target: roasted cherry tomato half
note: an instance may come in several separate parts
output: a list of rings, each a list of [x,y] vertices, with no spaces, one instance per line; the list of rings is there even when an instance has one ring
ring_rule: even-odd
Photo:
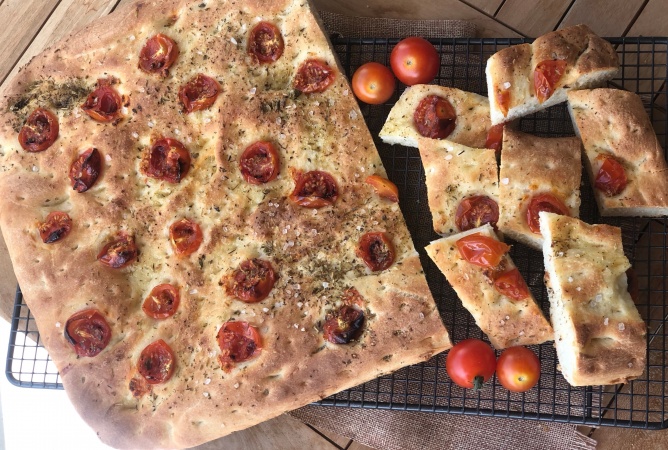
[[[168,138],[161,138],[155,141],[142,162],[142,170],[147,176],[172,183],[178,183],[188,174],[191,164],[191,158],[190,153],[186,147],[176,139]]]
[[[596,158],[603,161],[599,170],[596,176],[594,185],[599,191],[603,192],[606,196],[611,197],[618,195],[625,189],[628,182],[625,170],[623,166],[616,159],[611,156],[600,156]]]
[[[511,99],[510,92],[509,88],[501,87],[497,86],[494,93],[495,99],[500,111],[502,112],[504,117],[506,117],[510,108],[510,103]]]
[[[372,175],[366,178],[365,182],[371,185],[379,196],[388,200],[392,202],[398,202],[398,188],[394,183],[387,179],[378,175]]]
[[[175,356],[170,346],[164,340],[160,339],[148,345],[141,353],[138,362],[138,371],[149,384],[157,384],[166,382],[172,377],[175,367]]]
[[[391,239],[385,232],[371,232],[363,235],[360,239],[357,252],[369,269],[375,272],[385,270],[391,266],[394,262],[396,257],[395,249]]]
[[[178,308],[180,301],[180,294],[178,288],[170,284],[161,284],[154,287],[144,301],[142,305],[142,309],[146,315],[155,319],[165,319],[174,315]]]
[[[40,152],[45,150],[53,144],[59,135],[59,124],[58,119],[54,114],[47,110],[42,108],[36,108],[28,117],[25,123],[19,133],[18,139],[20,144],[23,149],[29,152]]]
[[[530,295],[528,287],[522,276],[516,267],[497,276],[494,281],[494,286],[498,292],[514,300],[522,300],[526,298]]]
[[[489,223],[495,230],[499,217],[499,211],[497,202],[487,196],[479,195],[474,195],[463,199],[458,206],[455,216],[455,224],[460,231],[466,231]]]
[[[547,60],[538,64],[534,72],[534,87],[539,103],[543,103],[552,96],[556,85],[562,77],[565,71],[567,63],[563,60]]]
[[[104,316],[97,309],[87,309],[73,314],[66,322],[64,333],[66,339],[73,348],[78,356],[83,357],[93,357],[100,353],[109,343],[111,336],[111,330]]]
[[[294,80],[294,88],[304,93],[317,93],[325,91],[333,82],[335,78],[335,71],[324,61],[316,59],[308,59],[302,63],[298,70]]]
[[[541,369],[539,360],[533,351],[521,346],[518,346],[505,349],[498,359],[496,370],[498,380],[505,388],[513,392],[524,392],[529,390],[535,386],[539,381]]]
[[[534,196],[530,201],[527,209],[526,218],[529,229],[534,233],[540,234],[539,212],[543,211],[562,215],[566,216],[570,215],[568,208],[564,204],[563,202],[550,193],[541,193]]]
[[[290,196],[291,200],[301,206],[315,209],[333,205],[336,201],[339,195],[337,183],[333,177],[329,173],[322,171],[312,171],[304,173],[297,171],[295,174],[295,187]]]
[[[114,121],[121,116],[122,100],[120,95],[111,85],[111,81],[107,79],[99,79],[98,86],[87,98],[82,108],[91,118],[99,122],[105,123]]]
[[[467,261],[472,264],[487,268],[494,268],[500,263],[503,257],[508,251],[510,247],[504,243],[497,240],[492,237],[484,235],[480,233],[474,233],[459,239],[456,243],[460,256]]]
[[[66,237],[69,233],[72,227],[72,220],[66,212],[54,211],[49,214],[44,222],[39,224],[38,229],[41,238],[45,244],[48,244],[56,242]]]
[[[496,359],[495,354],[490,345],[483,341],[478,339],[466,339],[456,344],[450,349],[446,359],[446,371],[454,383],[463,388],[472,388],[476,390],[481,389],[484,382],[488,381],[494,374],[496,367]]]
[[[282,35],[278,27],[271,23],[265,21],[257,23],[250,33],[248,48],[248,52],[253,56],[261,63],[269,63],[277,61],[283,55],[284,43]]]
[[[362,310],[353,306],[348,305],[344,305],[337,310],[327,314],[323,327],[323,335],[326,340],[334,344],[346,344],[360,336],[362,332],[365,318]]]
[[[198,74],[180,88],[179,93],[179,97],[184,108],[184,112],[189,113],[210,108],[216,100],[221,90],[219,83],[214,79],[208,76],[202,74]]]
[[[489,149],[494,149],[497,155],[501,154],[500,153],[502,148],[503,134],[505,124],[501,123],[493,126],[489,129],[486,140],[485,147]]]
[[[95,148],[90,148],[83,153],[71,164],[69,175],[73,189],[80,193],[85,192],[93,186],[97,180],[101,172],[102,164],[102,159],[99,151]]]
[[[255,303],[265,299],[272,290],[276,280],[276,274],[270,262],[255,258],[243,262],[228,278],[226,286],[228,295],[234,296],[238,299],[247,303]]]
[[[429,95],[421,100],[414,112],[414,124],[417,130],[422,136],[434,139],[445,139],[453,132],[456,127],[456,112],[454,108],[448,100],[437,95]]]
[[[229,372],[237,364],[255,358],[261,353],[262,347],[262,340],[259,332],[255,327],[243,321],[227,321],[219,330],[216,337],[218,343],[221,350],[219,357],[220,362],[224,371]]]
[[[279,155],[275,145],[271,142],[265,141],[259,141],[248,146],[242,154],[239,162],[242,175],[246,182],[256,185],[260,185],[274,180],[278,175],[280,166]]]
[[[140,69],[148,73],[157,73],[164,77],[168,75],[168,71],[179,55],[179,48],[175,41],[166,35],[159,33],[150,38],[141,50],[139,58],[139,65]]]
[[[176,254],[183,257],[191,254],[197,251],[203,240],[203,234],[199,225],[187,218],[183,218],[171,225],[169,230],[170,240]]]
[[[352,79],[352,88],[357,98],[363,102],[370,104],[381,104],[387,102],[394,93],[396,85],[394,77],[389,68],[377,62],[368,62],[359,67],[355,72]]]
[[[105,245],[98,255],[97,258],[101,263],[111,268],[118,269],[125,267],[137,260],[138,255],[139,253],[133,237],[123,233],[119,233],[119,235],[112,241]]]
[[[440,66],[440,59],[438,53],[433,45],[423,38],[417,37],[409,37],[399,42],[393,49],[390,56],[390,62],[392,70],[398,79],[407,86],[430,83],[437,76]]]

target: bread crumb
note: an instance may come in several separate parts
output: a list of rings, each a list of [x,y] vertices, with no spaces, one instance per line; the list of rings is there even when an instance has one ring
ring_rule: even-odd
[[[624,323],[620,322],[618,326],[619,331],[624,331],[625,327]]]

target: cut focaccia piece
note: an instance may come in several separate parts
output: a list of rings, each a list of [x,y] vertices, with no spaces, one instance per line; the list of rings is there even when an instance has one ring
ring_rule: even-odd
[[[539,344],[553,339],[553,330],[507,252],[508,246],[500,241],[489,224],[435,241],[425,248],[427,253],[444,275],[459,297],[463,305],[473,316],[477,324],[488,337],[493,346],[498,349],[519,345]],[[460,250],[460,246],[467,247],[466,243],[474,245],[469,241],[482,239],[493,247],[498,247],[497,251],[487,259],[487,268],[466,260],[467,249]]]
[[[423,137],[438,139],[445,139],[472,147],[485,147],[490,124],[489,100],[483,96],[453,88],[434,85],[415,85],[406,89],[392,109],[379,135],[383,141],[392,145],[397,144],[412,147],[418,147],[418,138]],[[440,104],[435,100],[434,96],[441,99]]]
[[[575,217],[579,217],[581,168],[580,141],[576,137],[556,138],[543,138],[511,130],[507,126],[504,132],[503,150],[501,157],[499,196],[500,215],[498,225],[499,230],[509,237],[536,249],[541,250],[542,242],[538,221],[538,211],[545,210]]]
[[[565,101],[567,91],[595,86],[614,77],[619,67],[618,56],[610,43],[596,35],[586,25],[579,25],[548,33],[538,38],[531,44],[522,44],[502,49],[487,60],[486,73],[492,125],[515,119]]]
[[[668,215],[668,165],[663,151],[639,96],[635,93],[614,89],[595,89],[569,92],[568,96],[569,108],[576,133],[582,138],[586,155],[586,166],[601,216],[647,216],[652,217]]]
[[[499,217],[498,200],[498,169],[494,150],[471,148],[445,140],[441,141],[421,137],[418,141],[418,146],[424,167],[429,206],[432,215],[434,231],[445,236],[489,223],[495,227]]]
[[[620,228],[607,225],[590,225],[575,218],[540,212],[540,228],[545,239],[543,249],[546,274],[545,278],[550,300],[550,315],[554,328],[556,349],[563,376],[573,386],[618,384],[637,378],[643,373],[646,356],[646,327],[628,291],[627,271],[631,266],[624,254]]]

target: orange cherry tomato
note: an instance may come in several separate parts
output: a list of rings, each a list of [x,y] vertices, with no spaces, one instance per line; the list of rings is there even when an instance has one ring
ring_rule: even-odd
[[[472,388],[476,390],[482,388],[484,382],[488,381],[494,373],[496,368],[496,361],[495,354],[490,345],[483,341],[478,339],[467,339],[458,343],[450,349],[446,359],[446,370],[451,379],[459,386],[465,388]]]
[[[527,216],[526,218],[529,228],[533,233],[540,234],[539,212],[544,211],[567,216],[569,215],[569,211],[563,202],[550,193],[541,193],[534,196],[531,200],[527,209]]]
[[[154,287],[143,303],[142,308],[145,314],[155,319],[165,319],[170,317],[175,314],[180,302],[180,296],[178,288],[169,284],[161,284]]]
[[[175,366],[175,357],[172,349],[164,340],[160,339],[147,346],[141,353],[138,362],[138,371],[149,384],[157,384],[165,382],[169,380],[173,374]]]
[[[38,225],[38,229],[40,236],[45,244],[50,244],[58,241],[66,237],[69,233],[72,227],[72,220],[67,213],[59,211],[54,211],[49,214],[44,222]]]
[[[390,237],[385,232],[371,232],[363,235],[360,239],[358,246],[357,254],[361,257],[369,269],[375,272],[386,270],[393,264],[396,258],[396,254],[394,246]]]
[[[529,295],[529,290],[527,285],[517,268],[515,268],[498,275],[493,283],[497,291],[509,298],[516,300],[521,300],[527,298]]]
[[[505,349],[498,359],[496,369],[498,381],[507,389],[513,392],[524,392],[529,390],[537,384],[540,377],[540,361],[533,351],[521,346],[518,346]]]
[[[456,127],[456,111],[450,102],[446,99],[437,95],[429,95],[423,98],[415,109],[413,118],[416,129],[422,136],[434,139],[445,139],[453,132]]]
[[[456,245],[462,258],[471,263],[486,268],[492,268],[497,266],[505,254],[510,248],[508,245],[493,238],[479,233],[474,233],[457,240]]]
[[[505,124],[501,123],[493,126],[489,129],[486,140],[485,147],[489,149],[494,149],[497,155],[500,154],[502,148],[503,134]]]
[[[625,189],[628,182],[624,167],[616,159],[611,156],[605,156],[601,155],[596,159],[603,159],[603,162],[596,176],[594,186],[608,197],[612,197],[620,194]]]
[[[22,148],[29,152],[40,152],[45,150],[51,146],[57,138],[59,133],[59,125],[58,118],[51,112],[42,108],[38,108],[32,112],[19,132],[19,142]]]
[[[432,44],[420,37],[409,37],[399,42],[392,50],[390,58],[390,62],[392,70],[398,79],[403,83],[409,86],[417,84],[423,84],[431,82],[437,76],[440,66],[440,58],[438,53]]]
[[[495,228],[499,218],[499,211],[497,202],[487,196],[481,195],[475,195],[463,199],[458,206],[455,216],[455,224],[460,231],[466,231],[483,225],[488,223]]]
[[[554,87],[562,77],[566,67],[566,61],[562,60],[547,60],[538,64],[534,72],[534,86],[537,98],[541,104],[553,95]]]
[[[75,313],[67,320],[64,331],[65,337],[68,342],[73,348],[77,355],[83,357],[93,357],[100,353],[109,343],[111,336],[111,330],[104,316],[97,310],[91,308]]]
[[[504,117],[506,117],[510,108],[510,92],[508,89],[496,86],[498,87],[495,90],[495,99],[498,106]]]
[[[379,196],[393,202],[398,202],[398,189],[396,185],[392,182],[386,178],[376,175],[371,175],[364,181],[371,185]]]
[[[172,224],[169,231],[171,243],[177,255],[182,256],[187,256],[197,251],[203,240],[203,234],[200,227],[197,223],[185,218],[184,218]]]
[[[368,62],[359,67],[355,72],[352,79],[352,85],[353,91],[359,100],[369,104],[382,104],[389,100],[395,90],[396,85],[394,77],[389,68],[377,62]]]
[[[230,372],[233,367],[238,363],[247,361],[256,357],[261,353],[262,347],[262,338],[257,328],[244,321],[228,321],[223,324],[216,336],[217,341],[221,350],[219,357],[222,367],[225,372]]]
[[[282,35],[277,26],[268,22],[259,22],[251,31],[249,36],[248,51],[254,57],[261,63],[271,63],[276,61],[282,56],[284,49],[284,43]]]

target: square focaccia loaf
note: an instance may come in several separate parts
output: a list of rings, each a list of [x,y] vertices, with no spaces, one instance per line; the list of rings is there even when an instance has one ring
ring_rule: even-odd
[[[647,216],[652,217],[668,215],[668,165],[663,151],[639,96],[631,92],[614,89],[595,89],[569,92],[568,103],[575,131],[582,139],[586,156],[585,162],[601,216]]]
[[[499,217],[498,200],[498,169],[494,150],[471,148],[445,140],[441,141],[421,137],[417,143],[425,172],[425,181],[427,189],[429,206],[432,215],[434,231],[445,236],[489,223],[495,227]]]
[[[455,291],[465,307],[473,316],[477,324],[487,336],[494,347],[500,349],[518,345],[528,345],[539,344],[553,339],[553,330],[507,252],[509,247],[499,241],[492,227],[487,225],[434,241],[426,249],[427,253],[444,275]],[[467,261],[458,247],[458,242],[476,235],[494,240],[504,251],[499,263],[491,267],[483,267]]]
[[[398,204],[365,179],[387,176],[346,79],[308,3],[294,0],[227,2],[208,0],[139,1],[131,3],[39,55],[3,88],[0,121],[0,223],[18,279],[46,347],[59,370],[67,393],[77,410],[106,444],[123,448],[188,448],[255,424],[431,356],[451,347]]]
[[[445,139],[471,147],[484,148],[490,127],[489,100],[483,96],[453,88],[434,85],[415,85],[406,89],[391,110],[379,136],[385,143],[417,147],[419,138]]]
[[[602,224],[590,225],[578,219],[545,212],[540,212],[540,225],[545,238],[543,250],[546,273],[546,283],[550,300],[550,316],[554,328],[556,349],[563,376],[572,386],[603,385],[623,383],[638,377],[643,373],[646,357],[646,327],[628,291],[627,271],[631,265],[624,254],[620,228]]]
[[[507,122],[565,101],[567,91],[595,86],[614,77],[619,67],[618,56],[610,43],[596,35],[586,25],[579,25],[548,33],[539,37],[531,44],[521,44],[502,49],[487,60],[486,73],[492,125]]]
[[[579,218],[581,169],[581,143],[576,137],[558,138],[542,138],[505,128],[501,158],[499,193],[499,205],[500,213],[498,225],[499,230],[509,237],[538,250],[542,248],[542,242],[537,215],[540,210],[547,210]]]

